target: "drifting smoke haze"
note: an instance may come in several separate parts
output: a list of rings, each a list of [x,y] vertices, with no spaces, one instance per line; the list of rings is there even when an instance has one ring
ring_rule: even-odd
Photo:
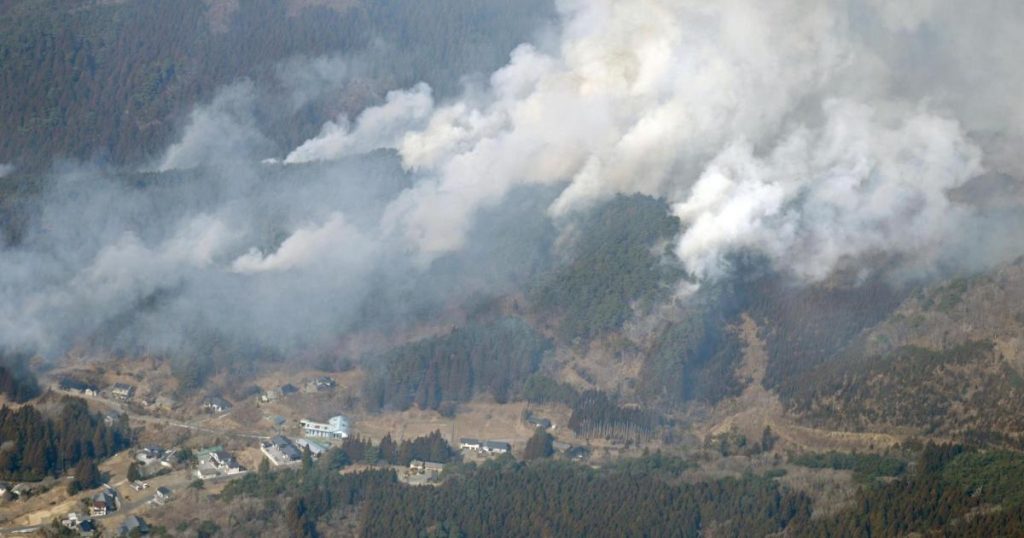
[[[491,244],[514,244],[532,253],[546,250],[553,226],[617,194],[641,193],[666,198],[684,227],[673,252],[697,280],[727,276],[731,254],[749,251],[764,255],[777,270],[809,283],[823,279],[838,267],[884,256],[897,260],[897,272],[915,275],[984,268],[1023,253],[1019,199],[1005,200],[1001,211],[982,211],[983,202],[951,194],[996,173],[1015,187],[1024,166],[1015,150],[1024,140],[1024,72],[1016,55],[1023,47],[1024,6],[1014,1],[808,1],[562,0],[556,32],[512,50],[508,63],[481,82],[468,79],[460,96],[440,99],[426,83],[394,90],[355,117],[326,118],[319,134],[289,150],[277,149],[265,131],[263,106],[290,113],[332,87],[343,85],[364,60],[296,59],[279,66],[280,94],[271,99],[251,82],[234,83],[191,114],[179,140],[151,165],[146,188],[128,188],[106,170],[86,167],[59,170],[24,241],[0,254],[0,344],[55,354],[103,333],[125,347],[150,351],[182,349],[197,331],[210,330],[280,350],[328,344],[363,315],[362,305],[377,291],[437,299],[450,292],[500,291],[528,275],[530,266],[501,271]],[[519,223],[546,214],[545,225],[523,226]]]

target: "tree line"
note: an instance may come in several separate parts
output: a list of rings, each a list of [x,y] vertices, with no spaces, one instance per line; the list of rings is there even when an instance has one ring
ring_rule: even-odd
[[[809,519],[811,504],[805,495],[787,490],[768,478],[751,476],[686,484],[675,479],[681,467],[667,464],[663,457],[651,455],[652,462],[599,470],[570,463],[546,460],[523,463],[502,457],[479,466],[468,464],[438,487],[415,487],[399,484],[393,471],[375,470],[339,475],[322,459],[311,468],[252,473],[226,486],[221,501],[250,497],[279,501],[265,522],[236,522],[238,532],[275,532],[302,537],[331,535],[340,512],[357,518],[356,533],[361,536],[701,536],[713,529],[717,536],[760,536],[781,532]]]
[[[50,418],[29,404],[16,409],[3,406],[0,410],[0,442],[5,447],[0,452],[0,478],[15,480],[39,480],[48,475],[56,476],[73,468],[82,460],[102,460],[131,445],[131,436],[125,415],[109,426],[100,415],[90,413],[84,400],[66,396],[59,399],[60,409]]]
[[[589,437],[619,438],[639,442],[649,439],[654,436],[656,429],[661,424],[661,417],[653,411],[632,407],[624,407],[615,403],[603,391],[589,390],[581,394],[575,403],[568,424],[569,428],[578,435]]]

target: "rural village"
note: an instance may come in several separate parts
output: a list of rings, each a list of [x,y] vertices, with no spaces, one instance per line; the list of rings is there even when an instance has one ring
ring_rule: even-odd
[[[520,456],[529,437],[539,431],[550,432],[551,449],[565,458],[580,461],[589,458],[592,450],[559,423],[568,420],[569,410],[550,405],[528,410],[524,404],[502,405],[487,402],[471,403],[456,417],[445,417],[431,410],[370,414],[361,413],[352,396],[358,381],[356,372],[327,375],[321,372],[309,372],[284,380],[278,376],[247,388],[232,397],[213,393],[184,402],[158,388],[171,377],[155,363],[145,359],[128,364],[117,363],[118,372],[110,372],[98,365],[74,366],[50,373],[49,397],[73,396],[85,400],[93,412],[100,413],[108,426],[126,418],[136,436],[134,446],[99,464],[105,480],[101,487],[69,495],[63,483],[74,479],[70,476],[23,483],[0,483],[0,536],[32,532],[56,521],[81,536],[95,536],[101,527],[105,536],[135,536],[149,534],[150,523],[176,511],[179,498],[218,494],[227,482],[265,466],[276,467],[301,466],[305,458],[314,461],[353,438],[377,442],[386,437],[401,441],[440,433],[461,461],[483,461],[490,458]],[[357,462],[339,472],[353,472],[372,467],[393,467],[400,481],[412,485],[434,486],[444,481],[446,463],[417,458],[397,466],[383,459]]]

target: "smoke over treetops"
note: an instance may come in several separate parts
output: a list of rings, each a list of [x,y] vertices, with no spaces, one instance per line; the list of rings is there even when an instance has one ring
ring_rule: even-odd
[[[618,194],[642,193],[667,199],[684,227],[673,248],[682,266],[699,280],[728,275],[730,254],[745,250],[763,255],[777,270],[808,282],[820,281],[837,268],[883,255],[896,262],[895,274],[918,275],[986,267],[1024,253],[1020,199],[1004,200],[1000,210],[983,210],[985,200],[953,195],[994,174],[1018,178],[1024,169],[1016,150],[1024,140],[1024,72],[1016,55],[1024,46],[1024,10],[1018,2],[992,0],[974,4],[937,0],[892,3],[879,0],[811,1],[561,0],[557,29],[513,50],[507,63],[484,80],[468,79],[456,98],[439,98],[426,83],[394,90],[355,117],[326,118],[320,133],[292,149],[276,148],[265,133],[263,106],[289,110],[318,84],[340,83],[323,70],[348,69],[343,61],[292,61],[280,72],[287,95],[270,99],[250,81],[232,85],[193,112],[181,137],[153,164],[152,185],[128,187],[105,170],[85,167],[59,170],[24,241],[0,253],[0,344],[55,352],[105,330],[146,349],[175,349],[203,326],[279,349],[322,343],[357,321],[366,298],[381,289],[437,296],[452,290],[501,288],[529,274],[530,267],[502,269],[486,245],[547,245],[551,225]],[[449,276],[428,276],[442,258]],[[544,213],[545,226],[520,226]]]

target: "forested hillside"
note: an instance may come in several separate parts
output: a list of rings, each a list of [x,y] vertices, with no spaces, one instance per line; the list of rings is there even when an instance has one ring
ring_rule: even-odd
[[[915,472],[910,476],[864,489],[858,494],[852,506],[831,516],[813,520],[797,532],[796,536],[857,536],[890,537],[914,535],[943,536],[1019,536],[1024,532],[1024,504],[1020,493],[1022,489],[1021,471],[1024,461],[1019,453],[970,450],[958,445],[928,445],[917,460]]]
[[[519,318],[505,318],[489,323],[473,325],[453,330],[449,335],[431,338],[396,348],[379,357],[366,358],[363,362],[377,368],[364,388],[365,405],[373,411],[384,407],[403,410],[415,404],[421,409],[439,409],[442,405],[468,401],[478,392],[489,393],[500,402],[506,401],[539,366],[543,354],[550,346],[550,342]]]
[[[603,471],[564,462],[540,461],[529,464],[500,460],[466,468],[438,487],[411,487],[398,484],[392,471],[371,471],[342,475],[320,472],[311,466],[308,471],[287,471],[253,474],[229,486],[222,497],[226,500],[253,497],[280,501],[266,505],[274,510],[259,520],[233,522],[231,532],[278,530],[297,536],[331,536],[330,522],[337,523],[343,514],[358,516],[360,536],[616,536],[649,535],[700,536],[706,528],[732,536],[771,534],[798,524],[810,515],[809,498],[785,489],[771,480],[758,477],[717,480],[690,484],[674,481],[679,466],[669,458],[653,457]]]
[[[540,279],[529,294],[531,306],[543,317],[557,323],[559,336],[565,341],[588,340],[617,329],[637,311],[642,313],[670,295],[682,274],[677,265],[665,262],[669,240],[677,234],[679,223],[669,215],[668,208],[663,200],[637,195],[628,197],[620,196],[588,213],[575,227],[575,233],[565,246],[567,250],[564,263]]]
[[[666,324],[656,335],[650,349],[646,352],[639,380],[639,393],[646,401],[672,404],[693,401],[715,403],[726,397],[736,395],[744,387],[735,372],[742,357],[743,349],[735,326],[742,302],[731,285],[705,285],[691,298],[678,319]]]
[[[246,76],[281,86],[301,87],[303,81],[283,80],[278,63],[295,56],[334,56],[365,62],[348,79],[329,89],[330,99],[290,100],[275,104],[281,108],[263,119],[273,126],[267,133],[288,148],[317,131],[324,118],[355,111],[383,97],[384,91],[426,80],[442,96],[455,92],[461,75],[489,72],[506,62],[509,52],[553,13],[548,0],[530,0],[519,2],[447,0],[428,4],[414,1],[352,2],[339,9],[284,0],[258,0],[233,4],[187,0],[173,2],[74,0],[0,1],[0,86],[0,163],[12,163],[25,174],[47,168],[53,158],[102,159],[118,163],[136,163],[165,148],[193,105],[209,99],[218,88]],[[317,98],[314,88],[303,89]]]
[[[983,450],[957,445],[927,445],[917,448],[912,471],[904,475],[905,463],[892,458],[836,455],[801,459],[799,465],[850,467],[870,473],[849,502],[840,507],[820,507],[803,494],[789,490],[771,476],[679,481],[680,474],[694,466],[689,462],[657,454],[618,462],[600,469],[560,461],[540,460],[522,464],[505,459],[456,467],[439,487],[411,487],[399,484],[392,471],[375,470],[342,475],[325,471],[348,463],[333,456],[305,464],[302,470],[261,471],[229,485],[218,502],[233,503],[249,498],[275,500],[248,520],[225,520],[223,529],[231,535],[255,532],[288,532],[295,536],[331,536],[340,522],[349,521],[351,532],[363,536],[432,535],[455,536],[630,536],[635,535],[714,536],[807,536],[894,537],[917,533],[938,536],[1018,536],[1024,529],[1024,498],[1021,494],[1024,457],[1015,452]]]
[[[1020,338],[1024,332],[1020,304],[1024,268],[1018,261],[989,274],[952,278],[900,296],[906,297],[883,318],[855,332],[843,329],[841,323],[829,330],[811,323],[793,334],[793,344],[777,338],[773,359],[780,368],[775,370],[780,396],[795,413],[815,424],[832,428],[881,431],[907,427],[923,433],[947,435],[1020,447],[1021,400],[1024,390]],[[881,305],[892,304],[892,296],[876,293],[842,305],[866,305],[859,311],[869,313],[868,302],[875,296]],[[837,336],[843,333],[850,335],[831,344],[816,339],[815,334]],[[828,360],[802,361],[800,357],[812,357],[800,349],[814,350]],[[857,312],[856,306],[845,309],[829,307],[845,316]],[[804,342],[817,344],[809,349]]]

